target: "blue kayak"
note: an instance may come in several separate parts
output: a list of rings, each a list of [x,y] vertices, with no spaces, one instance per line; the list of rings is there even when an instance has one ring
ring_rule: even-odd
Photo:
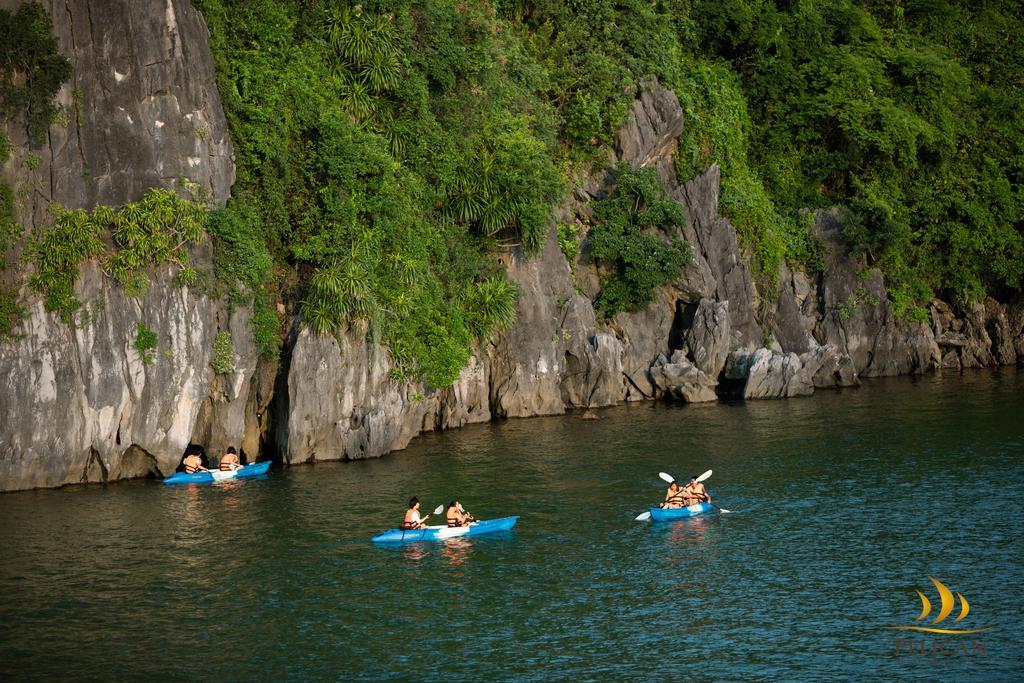
[[[398,528],[385,531],[373,537],[371,542],[395,543],[434,540],[442,540],[456,537],[473,536],[508,530],[512,528],[516,523],[518,516],[487,520],[481,520],[464,527],[428,526],[420,529],[408,530]]]
[[[213,470],[204,472],[188,473],[180,472],[163,479],[163,484],[198,484],[211,483],[234,479],[250,478],[265,474],[272,463],[269,460],[244,466],[238,469],[225,471]]]
[[[670,509],[665,509],[657,507],[653,507],[649,509],[652,521],[666,521],[679,519],[706,514],[715,511],[715,506],[709,503],[699,503],[685,507]]]

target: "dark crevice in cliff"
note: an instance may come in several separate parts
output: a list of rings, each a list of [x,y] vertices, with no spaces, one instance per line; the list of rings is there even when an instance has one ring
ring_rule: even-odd
[[[260,436],[260,447],[261,459],[270,459],[277,463],[283,462],[288,451],[290,402],[288,381],[294,348],[298,334],[299,325],[293,324],[282,345],[280,356],[274,381],[274,391],[266,412],[265,428]]]
[[[694,320],[699,304],[694,302],[688,302],[684,300],[679,300],[676,304],[676,309],[669,335],[668,344],[670,352],[682,348],[685,344],[685,333],[692,328]]]
[[[655,398],[652,394],[646,391],[636,384],[632,377],[629,373],[623,372],[623,376],[626,382],[631,386],[645,399],[649,400]]]
[[[92,446],[81,477],[81,483],[96,482],[107,482],[109,474],[108,469],[102,458],[96,448]],[[94,466],[98,467],[99,471],[99,477],[92,476],[92,471]]]

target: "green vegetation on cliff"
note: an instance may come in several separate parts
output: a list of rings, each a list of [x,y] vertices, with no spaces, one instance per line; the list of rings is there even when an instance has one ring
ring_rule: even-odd
[[[41,4],[33,2],[21,5],[15,13],[0,9],[0,58],[0,110],[6,118],[13,119],[24,125],[29,140],[34,143],[41,142],[58,112],[51,99],[61,85],[71,74],[71,65],[67,58],[60,54],[51,35],[51,19]]]
[[[595,224],[589,235],[592,256],[602,268],[601,289],[595,305],[609,318],[623,311],[640,311],[652,301],[655,288],[678,277],[683,266],[693,260],[690,246],[677,234],[684,221],[682,206],[666,198],[664,188],[655,171],[649,168],[633,170],[626,164],[620,164],[616,171],[615,186],[610,195],[594,204]]]
[[[721,58],[720,67],[731,71],[749,111],[748,146],[741,150],[773,202],[791,215],[801,207],[846,206],[854,219],[847,235],[852,248],[883,268],[896,309],[919,316],[924,311],[916,306],[937,292],[963,301],[1020,288],[1024,274],[1024,240],[1021,227],[1024,126],[1024,48],[1017,39],[1024,25],[1018,2],[969,3],[944,0],[772,2],[761,0],[694,0],[690,10],[699,21],[702,50]],[[710,147],[707,159],[738,151]],[[733,178],[723,189],[723,207],[729,211],[727,196]]]
[[[81,304],[74,291],[80,263],[89,258],[99,258],[104,271],[118,280],[131,297],[145,294],[148,284],[144,268],[171,262],[183,267],[189,262],[186,247],[202,238],[207,212],[203,205],[184,199],[173,191],[153,188],[140,200],[115,209],[102,205],[96,206],[91,212],[53,207],[54,224],[35,235],[29,242],[26,258],[35,264],[36,272],[29,282],[31,289],[44,296],[45,310],[56,311],[69,324]]]
[[[421,378],[436,386],[450,385],[468,360],[472,345],[514,318],[516,289],[505,280],[494,254],[499,244],[518,244],[535,251],[545,233],[550,210],[563,192],[563,179],[555,164],[557,113],[540,93],[546,78],[523,35],[484,3],[376,3],[330,7],[305,3],[206,0],[198,3],[210,28],[219,81],[235,144],[238,178],[231,202],[211,219],[211,232],[222,248],[219,260],[234,262],[237,281],[259,298],[272,295],[298,299],[305,322],[316,332],[334,333],[346,325],[363,326],[390,348],[398,377]],[[293,271],[297,278],[274,274]]]
[[[656,0],[484,1],[418,0],[314,3],[303,0],[196,0],[207,24],[236,154],[237,180],[229,205],[211,212],[204,225],[214,244],[215,273],[236,304],[253,304],[252,324],[261,350],[274,355],[281,335],[277,301],[293,302],[313,331],[334,335],[349,325],[388,345],[397,364],[395,375],[445,386],[456,378],[473,348],[514,319],[517,289],[505,279],[497,254],[505,248],[539,249],[554,209],[576,177],[600,164],[643,79],[655,78],[678,94],[686,115],[676,165],[684,181],[717,162],[722,168],[721,210],[734,224],[768,298],[782,262],[813,271],[823,267],[805,208],[845,207],[850,248],[884,270],[896,311],[914,317],[935,293],[963,301],[1018,292],[1024,280],[1022,49],[1017,37],[1024,23],[1015,2],[958,3],[947,0]],[[676,276],[688,255],[684,243],[666,237],[666,228],[680,221],[642,174],[619,170],[622,185],[595,206],[590,248],[604,274],[598,304],[607,315],[644,306],[656,286]],[[135,292],[142,287],[139,266],[176,259],[173,246],[126,238],[105,208],[101,217],[61,213],[50,237],[39,235],[28,251],[41,267],[32,285],[47,296],[47,306],[66,315],[76,304],[64,271],[112,241],[116,248],[104,265]],[[4,76],[2,97],[21,103],[17,117],[36,133],[62,75],[37,8],[0,16],[46,76],[30,97],[21,79]],[[568,255],[579,254],[578,233],[562,224],[558,241]],[[26,71],[4,45],[0,62],[4,75]],[[179,279],[192,284],[200,275],[185,267]],[[51,252],[65,260],[47,266]]]
[[[1021,124],[1020,55],[1011,38],[1022,25],[1011,4],[987,3],[982,11],[943,1],[859,4],[844,0],[787,3],[751,0],[470,2],[416,1],[324,5],[299,2],[202,0],[240,166],[235,198],[214,225],[232,225],[228,257],[243,266],[236,276],[252,290],[299,298],[306,322],[323,333],[360,321],[393,349],[403,372],[442,385],[450,382],[488,326],[472,325],[477,288],[502,281],[492,254],[503,243],[536,249],[572,169],[600,158],[645,78],[655,77],[678,93],[687,115],[677,163],[684,180],[718,162],[724,173],[720,208],[734,222],[768,296],[781,262],[812,270],[822,267],[805,209],[839,205],[849,209],[851,247],[885,270],[898,311],[909,314],[936,292],[964,300],[1020,288],[1024,267],[1020,217]],[[676,275],[686,254],[610,207],[625,189],[597,207],[592,254],[609,264],[598,303],[608,315],[645,305],[654,286]],[[627,254],[660,264],[654,269],[629,265]],[[514,302],[510,288],[498,300]]]

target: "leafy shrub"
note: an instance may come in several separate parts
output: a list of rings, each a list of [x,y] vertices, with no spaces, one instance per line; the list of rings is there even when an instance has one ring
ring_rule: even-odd
[[[563,181],[552,164],[545,144],[534,137],[530,131],[528,118],[498,111],[494,118],[485,119],[472,156],[468,157],[444,189],[449,196],[444,216],[472,226],[486,236],[497,236],[505,229],[515,228],[528,251],[535,252],[543,241],[548,225],[548,215],[551,205],[561,196]]]
[[[281,344],[281,320],[271,304],[263,296],[255,299],[253,314],[248,323],[253,331],[253,341],[257,348],[263,356],[275,362],[279,356]]]
[[[184,266],[175,278],[175,283],[180,287],[194,287],[199,282],[200,278],[199,272],[191,266]]]
[[[560,222],[557,226],[557,233],[559,246],[562,252],[569,264],[571,269],[575,269],[576,261],[579,256],[581,243],[580,234],[580,226],[572,222]]]
[[[260,218],[255,208],[243,198],[235,197],[224,207],[215,209],[208,214],[207,229],[214,246],[214,268],[216,277],[231,289],[236,300],[244,300],[243,290],[253,293],[262,291],[273,275],[273,260],[266,243],[261,237]]]
[[[37,272],[30,280],[30,287],[38,293],[45,294],[45,310],[58,311],[68,324],[80,303],[73,294],[80,264],[86,259],[103,256],[103,268],[118,279],[131,297],[144,294],[147,284],[144,268],[172,261],[183,266],[187,261],[186,245],[202,238],[206,214],[205,207],[186,200],[169,190],[150,189],[140,202],[129,203],[117,210],[101,205],[88,212],[81,210],[70,211],[57,207],[53,226],[44,229],[31,240],[25,257],[36,264]],[[115,248],[107,254],[101,236],[110,236]]]
[[[12,337],[15,326],[25,317],[26,313],[24,309],[19,303],[17,299],[17,292],[0,286],[0,342],[6,341]]]
[[[136,335],[133,346],[138,354],[140,359],[144,365],[149,365],[153,363],[156,356],[157,340],[157,336],[155,332],[147,327],[142,321],[138,321],[136,327]]]
[[[29,283],[32,290],[45,295],[45,310],[59,312],[63,320],[69,324],[80,303],[73,294],[80,264],[88,258],[101,257],[104,269],[119,280],[131,297],[144,294],[147,284],[144,269],[148,266],[171,262],[184,266],[187,262],[187,245],[202,238],[207,208],[182,198],[170,190],[150,189],[140,201],[127,204],[117,210],[101,205],[88,212],[80,209],[71,211],[56,206],[54,224],[40,231],[30,242],[25,258],[36,265],[37,271]],[[108,253],[101,238],[108,234],[115,247]]]
[[[682,206],[665,198],[665,191],[653,169],[647,168],[635,170],[621,163],[616,171],[616,186],[608,197],[594,204],[595,224],[589,235],[591,253],[602,269],[601,290],[595,303],[608,318],[624,311],[639,311],[652,301],[655,288],[679,276],[682,266],[692,261],[692,253],[687,242],[678,236],[678,231],[684,220]]]
[[[30,142],[40,143],[57,112],[51,99],[71,74],[71,63],[57,51],[56,41],[50,36],[51,19],[42,5],[32,2],[21,5],[15,13],[0,9],[0,111],[6,117],[20,117],[24,122]]]
[[[145,292],[147,282],[143,268],[148,266],[172,262],[184,267],[188,260],[186,246],[202,240],[207,213],[206,207],[182,198],[173,191],[154,188],[148,191],[140,201],[127,204],[115,211],[103,206],[96,207],[92,213],[93,220],[111,234],[116,250],[105,259],[104,268],[120,281],[129,295],[138,296]]]
[[[82,304],[75,296],[74,288],[80,264],[88,258],[101,256],[105,249],[100,237],[102,232],[101,223],[94,219],[92,215],[81,209],[69,211],[58,208],[54,224],[31,239],[25,257],[36,265],[36,273],[29,279],[29,285],[33,291],[44,295],[44,306],[47,311],[57,311],[64,323],[71,324],[74,313]]]
[[[495,275],[470,286],[467,293],[465,303],[467,324],[474,337],[483,341],[490,335],[508,328],[514,323],[517,314],[516,305],[519,293],[518,286],[504,277]]]
[[[234,351],[232,337],[230,331],[223,330],[218,332],[214,339],[213,350],[214,357],[211,362],[211,366],[216,374],[228,374],[232,372],[234,368]]]

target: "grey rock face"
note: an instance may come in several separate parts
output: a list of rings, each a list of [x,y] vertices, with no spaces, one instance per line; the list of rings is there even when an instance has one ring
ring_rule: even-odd
[[[718,397],[716,392],[717,380],[702,371],[691,363],[681,351],[676,351],[670,360],[661,355],[650,369],[650,374],[660,396],[666,396],[690,403],[698,403],[716,401]]]
[[[217,411],[218,420],[211,420],[204,436],[210,444],[239,443],[242,433],[241,412],[257,361],[248,327],[228,318],[225,305],[173,284],[173,273],[168,267],[156,273],[145,297],[130,299],[91,262],[84,267],[76,292],[87,303],[71,328],[35,301],[18,339],[0,347],[0,477],[0,491],[172,473],[193,435],[197,417],[213,386],[212,341],[218,329],[234,324],[236,344],[235,373],[223,380],[238,401]],[[152,362],[146,365],[134,346],[136,325],[141,322],[156,333],[157,343]]]
[[[659,395],[649,373],[650,366],[662,355],[670,352],[669,340],[676,316],[675,312],[678,305],[678,293],[670,287],[664,287],[656,293],[655,299],[645,310],[635,313],[627,312],[618,315],[608,326],[622,343],[622,369],[626,382],[624,400],[632,401],[649,399]]]
[[[814,330],[818,322],[819,314],[817,278],[813,281],[806,274],[799,271],[793,272],[784,264],[780,267],[779,286],[776,296],[775,309],[766,316],[765,324],[781,349],[787,352],[805,353],[818,345],[814,337]]]
[[[738,351],[731,354],[726,365],[725,376],[731,379],[745,380],[743,395],[744,399],[785,398],[811,395],[815,387],[815,377],[825,368],[834,368],[839,361],[839,355],[833,347],[822,347],[799,355],[792,353],[782,353],[764,348],[752,352]]]
[[[730,350],[731,335],[730,330],[729,303],[702,299],[694,308],[689,326],[684,323],[683,341],[687,354],[696,368],[711,377],[717,377],[723,369]]]
[[[452,388],[430,392],[420,384],[394,381],[389,373],[393,367],[386,349],[369,342],[361,331],[351,331],[339,339],[315,334],[304,328],[299,332],[292,351],[287,380],[287,428],[281,434],[280,448],[286,462],[293,464],[320,460],[365,459],[403,448],[422,431],[460,427],[466,424],[490,420],[485,369],[474,357]]]
[[[977,302],[964,311],[938,299],[932,301],[929,307],[932,332],[938,347],[942,350],[941,366],[945,368],[972,368],[996,365],[1012,365],[1024,362],[1024,355],[1020,354],[1024,347],[1024,307],[1019,299],[1009,304],[1003,304],[989,298],[983,302]]]
[[[842,237],[844,219],[840,210],[817,212],[814,230],[824,248],[825,271],[812,278],[782,268],[774,309],[768,312],[765,323],[783,351],[803,354],[824,345],[834,347],[841,357],[832,370],[824,370],[815,381],[818,386],[849,386],[857,383],[857,378],[924,372],[939,366],[941,354],[931,329],[926,325],[897,319],[889,303],[882,274],[876,269],[868,268],[863,259],[848,256]]]
[[[252,382],[258,364],[244,310],[230,315],[225,304],[173,284],[173,271],[164,267],[151,272],[149,293],[138,299],[130,298],[93,263],[84,264],[75,292],[85,305],[71,328],[43,309],[40,300],[21,289],[30,312],[14,339],[0,346],[0,371],[6,386],[0,396],[0,491],[172,472],[190,439],[201,439],[212,450],[239,444],[245,432],[254,453],[259,438],[254,411],[266,402]],[[53,124],[42,146],[28,146],[23,127],[7,122],[4,131],[14,148],[0,175],[15,190],[15,217],[28,228],[50,224],[47,206],[53,201],[69,208],[91,208],[97,204],[117,206],[140,198],[149,187],[174,187],[183,179],[212,201],[223,203],[234,180],[232,149],[216,85],[205,22],[187,0],[89,1],[43,3],[52,17],[58,49],[73,63],[73,77],[55,97],[66,124]],[[232,330],[235,369],[231,376],[214,377],[210,364],[213,338],[222,329]],[[145,366],[133,346],[139,321],[157,333],[155,361]],[[209,267],[209,255],[200,247],[192,253],[194,264]],[[12,257],[3,282],[17,285]],[[0,8],[15,10],[22,0],[0,0]],[[29,153],[39,157],[38,167],[30,168]]]
[[[72,62],[73,77],[55,97],[68,125],[51,124],[46,142],[40,149],[28,149],[24,128],[9,124],[5,130],[14,147],[12,157],[2,169],[2,176],[20,198],[16,205],[16,217],[26,226],[46,225],[52,220],[47,213],[48,204],[55,201],[68,208],[90,208],[98,204],[117,206],[138,199],[149,187],[174,187],[183,178],[193,182],[216,203],[224,203],[234,180],[233,151],[218,91],[205,21],[188,0],[53,0],[44,3],[52,18],[58,49]],[[25,162],[30,151],[42,159],[37,168],[29,171]],[[0,0],[0,7],[14,11],[24,0]]]
[[[730,326],[733,336],[733,346],[752,347],[761,342],[761,331],[754,314],[756,293],[750,269],[741,253],[735,229],[727,220],[718,214],[718,204],[720,184],[720,168],[714,164],[708,171],[684,184],[677,193],[686,210],[687,224],[684,233],[694,252],[694,263],[686,269],[683,287],[699,297],[729,303]]]
[[[250,456],[256,456],[260,451],[260,441],[265,425],[261,422],[272,397],[274,364],[260,361],[258,348],[254,344],[248,322],[252,311],[247,307],[233,310],[227,319],[226,330],[231,334],[233,371],[224,375],[213,375],[207,395],[196,417],[191,440],[195,443],[204,445],[210,454],[220,456],[229,446],[240,447]],[[215,335],[206,340],[212,344]],[[213,331],[204,329],[204,334]]]
[[[498,416],[509,417],[560,414],[565,411],[561,388],[567,353],[572,360],[574,373],[591,373],[593,352],[588,340],[596,326],[593,309],[585,298],[576,293],[572,286],[569,267],[558,246],[553,230],[549,231],[539,256],[528,260],[513,254],[506,262],[509,277],[520,286],[522,293],[517,305],[517,321],[490,352],[490,392],[493,411]],[[589,391],[578,387],[571,392],[578,400]]]
[[[681,106],[675,93],[649,81],[641,84],[641,92],[622,125],[616,137],[616,151],[618,159],[636,168],[649,166],[674,156],[676,143],[683,130],[683,118]]]

